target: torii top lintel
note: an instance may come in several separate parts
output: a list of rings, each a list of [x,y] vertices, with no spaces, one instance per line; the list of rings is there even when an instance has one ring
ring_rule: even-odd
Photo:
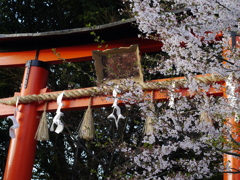
[[[139,44],[141,53],[154,52],[161,50],[162,43],[157,41],[138,38],[139,30],[132,24],[136,21],[134,18],[123,21],[121,21],[94,27],[95,28],[90,27],[70,29],[37,33],[28,33],[6,34],[0,34],[0,67],[23,67],[28,60],[35,59],[36,49],[40,50],[38,59],[49,63],[50,64],[56,64],[63,61],[58,57],[54,55],[52,49],[56,47],[56,52],[59,52],[62,58],[66,59],[67,61],[76,62],[90,60],[92,59],[92,50],[104,50],[106,44],[108,49],[117,48],[127,46],[134,44]],[[102,48],[98,48],[99,43],[94,41],[96,37],[90,33],[94,31],[99,38],[106,42]]]

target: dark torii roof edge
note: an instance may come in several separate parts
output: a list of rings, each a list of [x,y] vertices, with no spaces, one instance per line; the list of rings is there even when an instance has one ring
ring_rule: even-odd
[[[94,31],[101,39],[105,41],[110,41],[130,38],[137,37],[140,32],[135,24],[136,20],[134,17],[129,19],[125,19],[121,21],[118,21],[102,25],[99,25],[91,27],[76,28],[70,29],[60,30],[44,32],[30,33],[1,34],[0,35],[0,52],[17,52],[22,51],[47,49],[51,48],[64,47],[79,45],[90,44],[94,43],[94,39],[97,38],[90,34],[91,31]],[[169,12],[177,14],[191,10],[188,7],[175,10]]]
[[[0,52],[13,52],[30,50],[39,49],[44,49],[57,47],[70,46],[82,44],[86,44],[93,43],[95,38],[95,37],[89,33],[93,31],[97,34],[96,35],[105,41],[132,37],[136,37],[140,33],[137,28],[132,24],[135,22],[135,18],[127,19],[111,23],[89,27],[77,28],[61,30],[43,32],[31,33],[26,33],[4,34],[0,34]]]
[[[123,20],[110,23],[106,24],[89,27],[76,28],[70,29],[59,30],[51,31],[42,32],[30,33],[23,33],[5,34],[0,34],[0,41],[5,38],[10,38],[27,37],[37,37],[44,36],[61,35],[75,33],[94,31],[102,29],[110,28],[116,26],[125,24],[130,22],[131,23],[135,21],[135,18],[132,18],[128,19],[123,19]]]

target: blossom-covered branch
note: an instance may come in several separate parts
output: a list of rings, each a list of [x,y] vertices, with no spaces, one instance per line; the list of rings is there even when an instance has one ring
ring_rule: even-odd
[[[190,98],[184,97],[177,93],[178,87],[169,87],[170,97],[171,104],[165,101],[159,102],[155,102],[154,112],[148,108],[150,103],[149,99],[144,97],[140,88],[132,88],[132,91],[125,93],[122,97],[126,102],[138,104],[144,121],[147,117],[151,117],[154,133],[146,136],[140,144],[128,144],[124,150],[129,156],[131,164],[125,167],[128,173],[131,172],[135,179],[162,179],[166,180],[175,179],[196,179],[209,178],[218,172],[233,173],[240,172],[239,169],[232,166],[231,161],[223,165],[222,158],[224,153],[226,154],[240,157],[239,152],[240,145],[237,139],[240,130],[234,124],[227,122],[231,119],[238,121],[237,118],[240,111],[239,104],[240,100],[239,93],[235,90],[239,88],[240,68],[240,52],[239,48],[232,47],[229,30],[238,33],[239,29],[238,25],[240,18],[240,4],[239,0],[150,0],[124,0],[123,2],[129,4],[131,11],[135,18],[139,29],[142,33],[141,37],[154,39],[163,43],[162,51],[168,55],[155,59],[157,65],[148,71],[151,73],[158,74],[163,77],[185,76],[187,82],[185,86],[193,94]],[[194,78],[196,74],[217,74],[223,76],[228,83],[226,87],[221,84],[215,83],[203,83],[197,82]],[[224,97],[215,97],[206,94],[212,87],[219,89],[225,89]],[[227,55],[223,57],[223,50],[228,51]],[[128,85],[131,86],[131,82],[127,81]]]

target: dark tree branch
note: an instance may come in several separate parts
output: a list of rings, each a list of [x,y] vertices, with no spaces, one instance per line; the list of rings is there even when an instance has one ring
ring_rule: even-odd
[[[217,1],[215,2],[218,4],[229,11],[231,11],[231,10],[222,4]]]
[[[230,155],[240,157],[240,154],[234,153],[228,151],[224,151],[218,148],[215,149],[217,150],[228,155]]]
[[[239,146],[240,146],[240,142],[237,142],[232,136],[230,132],[229,134],[230,138],[233,143]]]
[[[210,171],[213,173],[227,173],[236,174],[240,173],[240,171]]]
[[[74,144],[76,144],[77,147],[75,148],[81,148],[89,155],[94,159],[106,169],[108,168],[105,166],[106,165],[101,162],[103,161],[99,159],[94,155],[93,155],[91,151],[90,151],[84,146],[80,143],[78,142],[80,141],[76,140],[72,134],[72,133],[66,125],[65,127],[67,130],[70,136],[69,140],[70,139]],[[64,121],[63,123],[65,124]]]
[[[213,56],[219,60],[219,61],[228,63],[237,67],[240,68],[240,66],[238,66],[234,63],[227,60],[220,56],[214,55]],[[198,45],[199,48],[208,53],[210,53],[210,51],[206,48],[199,46]]]

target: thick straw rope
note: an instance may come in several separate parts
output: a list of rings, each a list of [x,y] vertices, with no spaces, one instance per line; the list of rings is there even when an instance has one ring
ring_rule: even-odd
[[[112,87],[106,86],[102,86],[100,87],[94,87],[86,89],[80,89],[65,91],[64,95],[64,99],[71,99],[83,97],[99,95],[104,94],[111,94],[114,88]],[[174,82],[175,82],[177,88],[178,87],[182,87],[187,82],[185,78],[182,79],[168,80],[160,82],[149,82],[140,84],[138,85],[142,86],[143,90],[156,90],[162,88],[166,88]],[[19,99],[19,103],[29,103],[39,101],[55,101],[61,92],[57,92],[59,93],[47,93],[36,95],[36,94],[24,96],[20,96]],[[200,83],[205,83],[210,84],[210,83],[224,80],[224,78],[218,75],[210,75],[208,76],[204,76],[196,77],[196,80]],[[6,100],[0,99],[0,103],[8,105],[15,105],[18,97],[13,97],[12,99]],[[118,87],[124,91],[127,91],[129,87],[121,85]]]

